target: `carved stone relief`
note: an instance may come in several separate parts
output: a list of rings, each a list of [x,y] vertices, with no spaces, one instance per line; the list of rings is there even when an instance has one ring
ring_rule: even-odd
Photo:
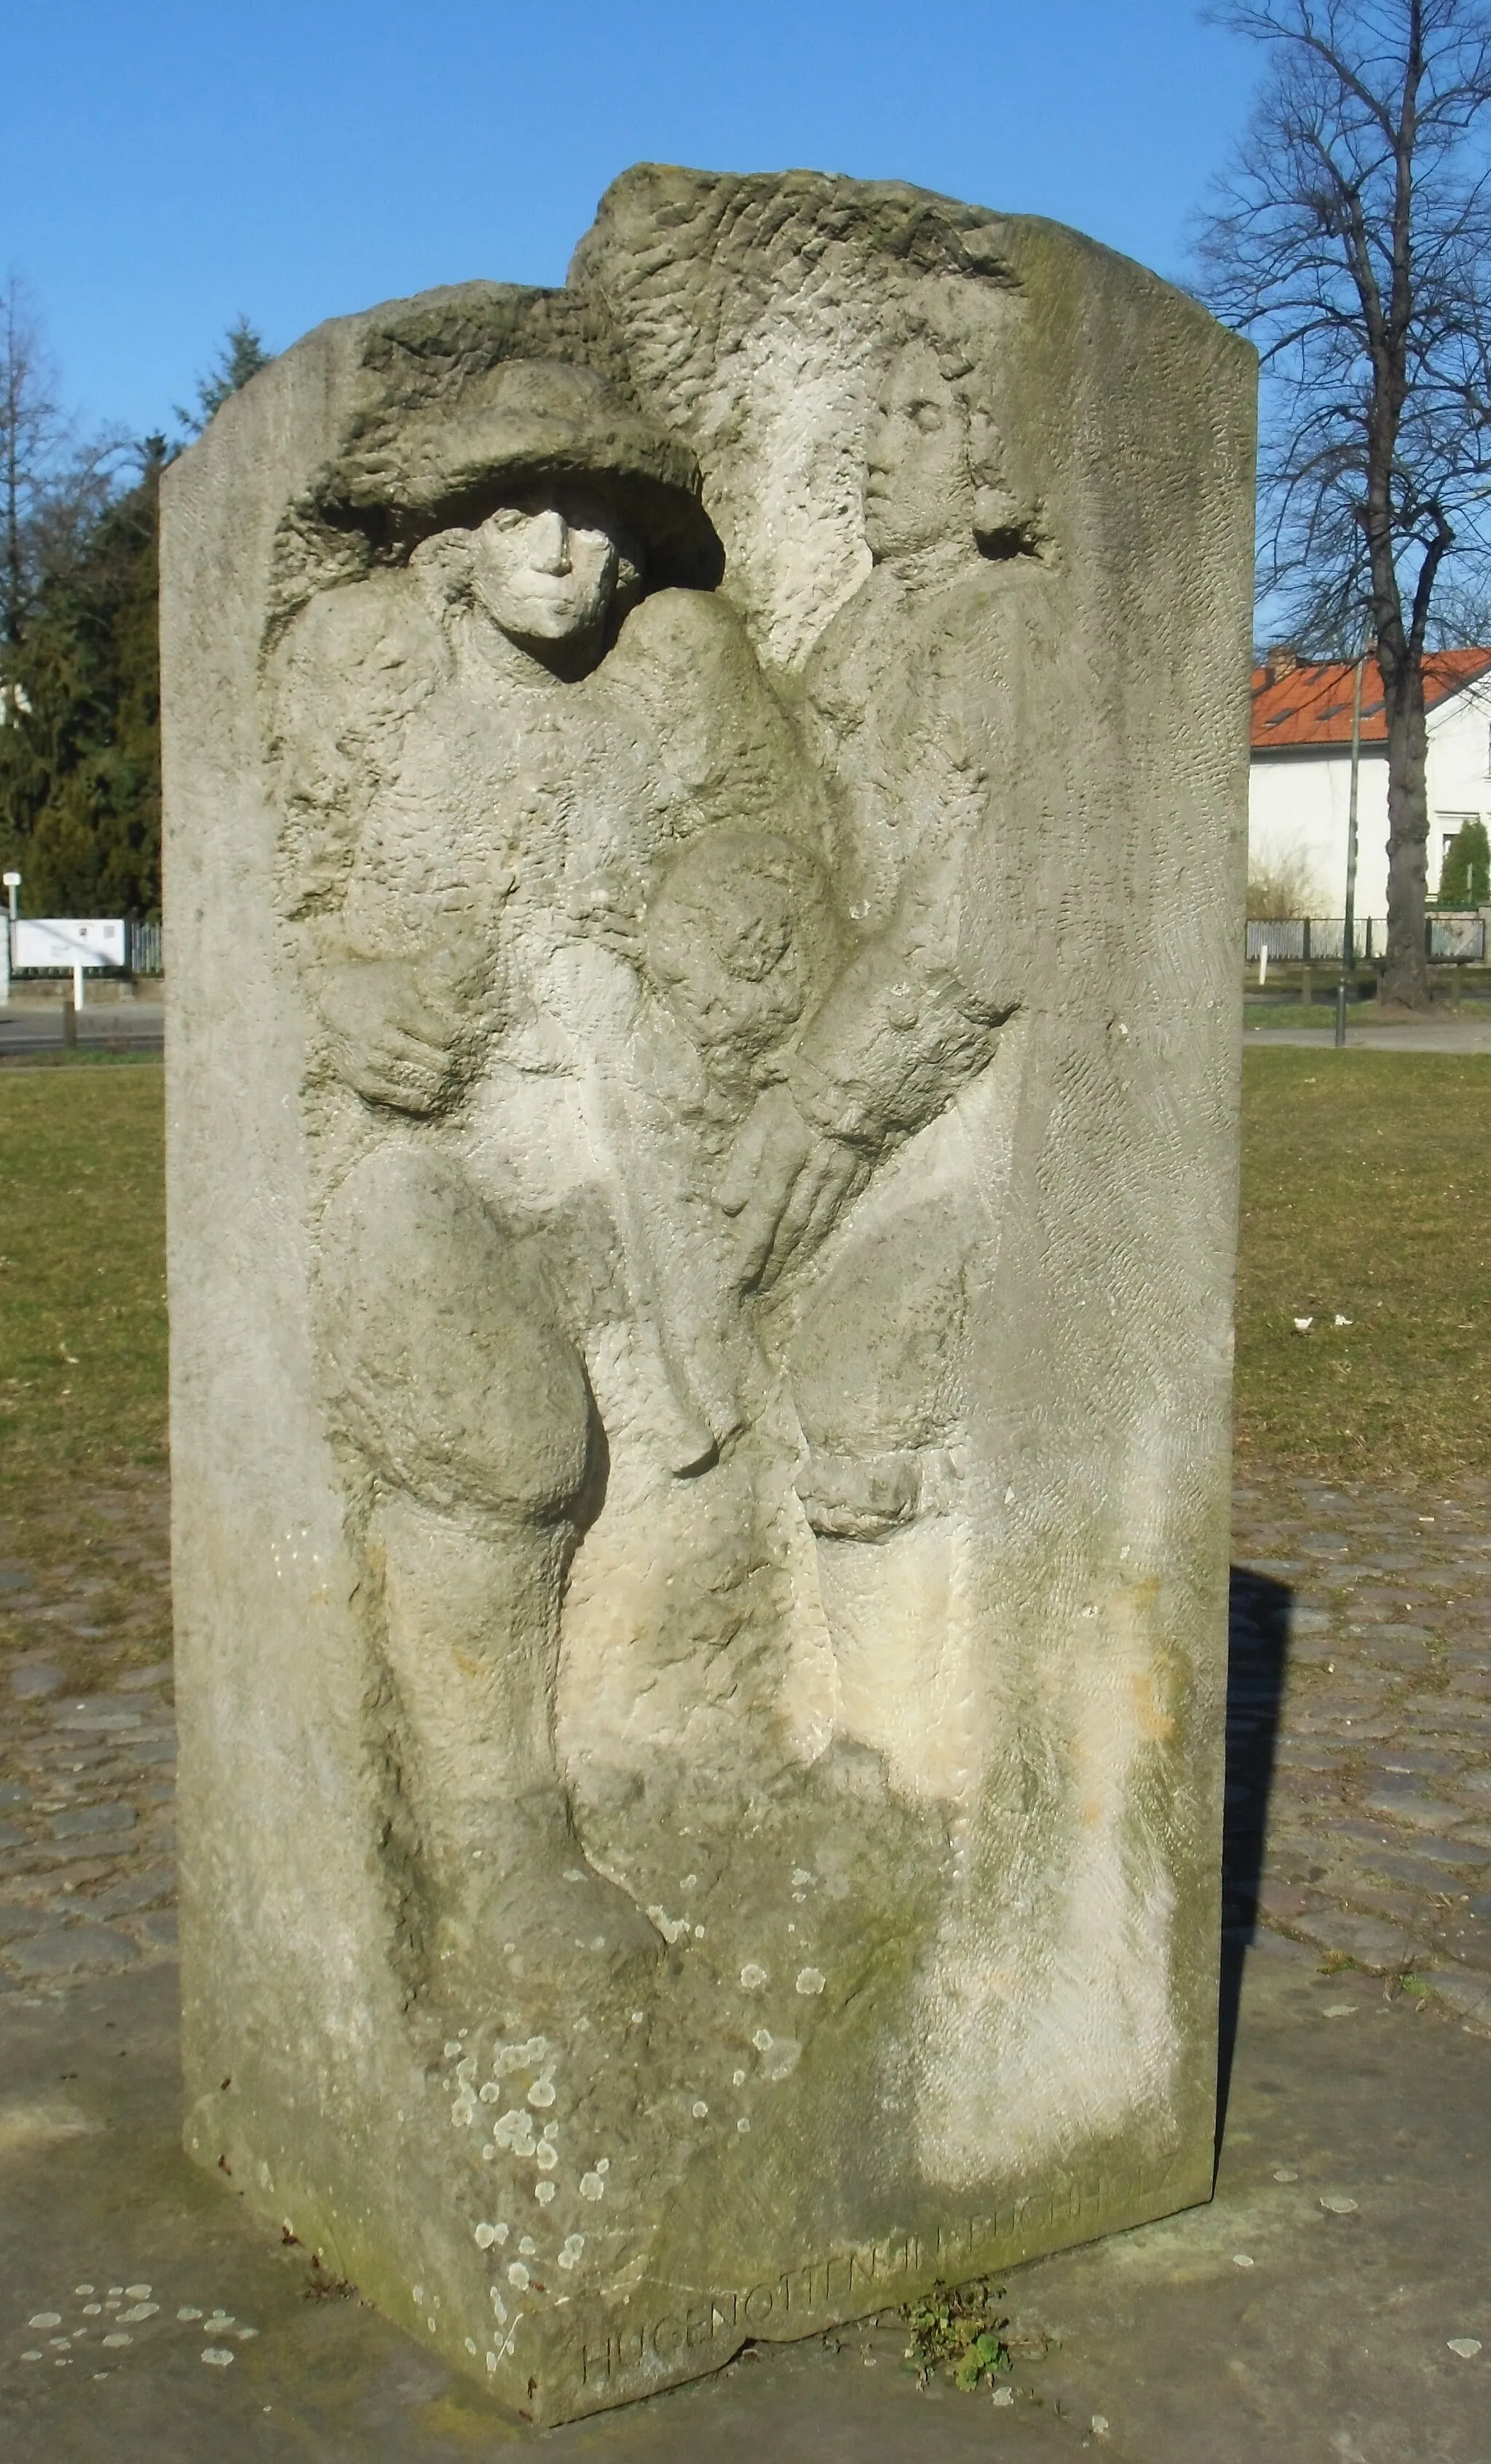
[[[187,2071],[205,2084],[252,1991],[274,2017],[230,2114],[196,2091],[187,2140],[211,2163],[227,2139],[277,2212],[523,2417],[551,2422],[716,2365],[750,2333],[801,2333],[845,2312],[853,2271],[815,2257],[900,2233],[909,2286],[976,2209],[978,2261],[1061,2240],[1066,2182],[1090,2230],[1201,2195],[1206,2156],[1227,1295],[1232,1047],[1223,997],[1239,803],[1224,665],[1246,621],[1247,369],[1193,305],[1066,235],[889,187],[642,171],[617,185],[560,294],[466,285],[314,335],[240,408],[173,476],[166,660],[182,746],[170,786],[179,871],[210,919],[252,847],[273,897],[248,973],[268,1038],[261,1086],[227,1088],[201,1007],[183,1006],[177,1217],[178,1439],[209,1426],[182,1505],[183,1657],[197,1674],[198,1894]],[[257,1652],[269,1796],[316,1771],[336,1838],[335,1880],[309,1887],[299,1814],[265,1858],[261,1912],[213,1878],[248,1776],[227,1717]],[[261,1246],[231,1237],[202,1265],[227,1183],[184,1125],[222,1102],[267,1209]],[[252,1370],[197,1371],[212,1329],[279,1310],[287,1357],[279,1433]],[[1122,594],[1156,623],[1185,748],[1129,672]],[[291,1565],[252,1642],[246,1562],[282,1525]],[[205,981],[212,922],[173,943],[173,979]],[[1114,366],[1141,341],[1169,388],[1161,407]],[[795,2306],[760,2325],[748,2290],[798,2272]],[[699,2337],[627,2336],[701,2299]],[[290,2079],[318,2040],[314,2116]]]

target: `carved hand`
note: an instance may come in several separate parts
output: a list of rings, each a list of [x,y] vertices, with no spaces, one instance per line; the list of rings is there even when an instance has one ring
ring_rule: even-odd
[[[827,1235],[844,1205],[864,1186],[870,1169],[866,1157],[847,1142],[825,1133],[802,1117],[787,1088],[777,1085],[762,1093],[738,1134],[718,1198],[722,1210],[738,1220],[736,1268],[741,1288],[770,1289],[796,1253],[810,1254]]]
[[[438,1111],[449,1100],[470,1056],[473,1023],[472,1003],[448,982],[421,981],[404,962],[393,960],[351,960],[330,971],[319,1002],[330,1032],[332,1058],[340,1073],[364,1100],[421,1116]]]
[[[575,891],[569,906],[578,935],[595,940],[640,973],[646,957],[646,935],[643,917],[634,906],[625,905],[623,891],[612,881],[603,878]]]

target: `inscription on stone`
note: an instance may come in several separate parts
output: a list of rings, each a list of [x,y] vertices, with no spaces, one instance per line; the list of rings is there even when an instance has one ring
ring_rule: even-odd
[[[1105,2221],[1122,2222],[1126,2209],[1170,2189],[1175,2167],[1160,2165],[1148,2178],[1136,2171],[1015,2196],[998,2210],[935,2226],[926,2233],[895,2233],[819,2260],[802,2263],[744,2290],[707,2295],[645,2325],[629,2326],[581,2346],[577,2371],[582,2387],[625,2375],[655,2375],[658,2365],[668,2371],[680,2349],[695,2352],[719,2341],[735,2347],[744,2332],[756,2335],[808,2333],[824,2321],[862,2316],[890,2292],[900,2302],[912,2286],[939,2281],[954,2284],[1040,2245],[1063,2228],[1062,2239],[1079,2240]]]

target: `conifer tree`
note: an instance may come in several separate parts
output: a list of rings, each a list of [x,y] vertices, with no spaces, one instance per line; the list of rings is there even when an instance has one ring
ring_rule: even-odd
[[[154,917],[160,914],[160,775],[157,614],[159,483],[167,453],[164,438],[147,440],[140,482],[102,512],[75,554],[43,577],[21,641],[9,656],[11,702],[0,732],[0,832],[6,865],[22,870],[29,912]]]
[[[1463,911],[1491,902],[1491,843],[1484,823],[1478,819],[1464,824],[1451,841],[1444,854],[1437,901],[1441,908]]]
[[[158,434],[136,449],[139,478],[123,495],[117,491],[118,440],[104,440],[26,495],[11,593],[0,588],[0,859],[23,872],[28,912],[158,918],[161,900],[159,692],[157,626],[159,487],[173,449]],[[177,413],[194,434],[271,357],[246,317],[230,327],[211,372],[198,382],[198,411]],[[49,444],[68,433],[40,384],[34,330],[13,314],[9,330],[0,297],[0,377],[11,334],[19,405],[35,399]],[[5,574],[4,456],[0,451],[0,584]],[[30,448],[23,469],[40,469],[40,452]],[[3,390],[0,386],[0,447],[4,446]],[[12,421],[23,447],[32,433]]]
[[[269,363],[274,356],[265,349],[261,337],[242,313],[230,327],[213,368],[197,382],[197,408],[195,412],[177,406],[175,415],[191,436],[200,435],[219,408]]]

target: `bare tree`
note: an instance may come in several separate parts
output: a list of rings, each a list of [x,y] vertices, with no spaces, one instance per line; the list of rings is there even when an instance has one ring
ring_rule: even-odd
[[[1425,933],[1427,810],[1423,662],[1440,585],[1478,605],[1491,561],[1491,14],[1480,0],[1227,0],[1212,20],[1262,44],[1269,57],[1264,85],[1231,171],[1218,185],[1199,235],[1204,295],[1218,315],[1258,341],[1264,367],[1261,585],[1282,605],[1301,648],[1349,656],[1370,637],[1380,672],[1388,747],[1389,866],[1386,998],[1417,1007],[1429,1001]]]
[[[69,560],[109,499],[121,463],[129,451],[129,439],[117,429],[80,440],[76,424],[60,407],[55,368],[45,346],[39,317],[25,282],[12,271],[0,291],[0,658],[20,642],[45,575]]]
[[[25,283],[12,271],[0,297],[0,518],[4,527],[0,547],[0,629],[7,644],[18,642],[33,583],[33,536],[40,495],[67,431],[56,397],[55,371],[44,349],[38,319]]]

